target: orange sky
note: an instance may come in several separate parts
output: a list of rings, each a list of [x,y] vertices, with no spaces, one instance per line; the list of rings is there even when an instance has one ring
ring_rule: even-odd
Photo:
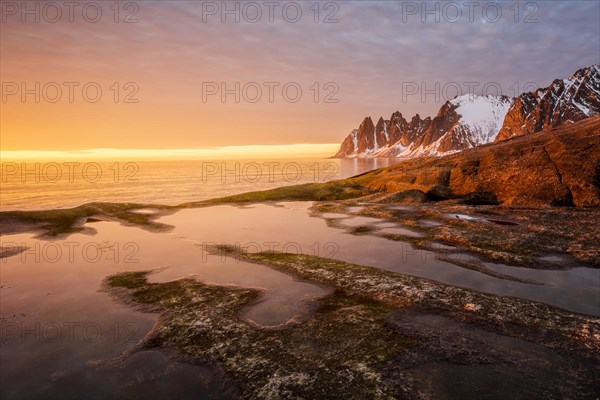
[[[126,2],[120,3],[121,9],[115,24],[112,2],[101,2],[103,15],[95,24],[83,18],[82,1],[69,22],[68,10],[62,5],[62,17],[53,23],[54,9],[43,11],[44,2],[28,2],[26,7],[35,11],[39,6],[40,23],[18,9],[7,9],[7,3],[21,7],[22,2],[3,2],[0,41],[0,74],[2,89],[0,124],[2,151],[36,150],[129,149],[181,149],[249,145],[278,145],[302,143],[339,143],[367,115],[387,117],[398,109],[408,118],[418,112],[423,116],[434,114],[443,100],[402,99],[402,82],[500,82],[503,86],[534,81],[545,87],[552,78],[569,76],[575,69],[598,62],[598,39],[597,28],[598,4],[560,9],[551,4],[538,25],[513,24],[510,19],[497,24],[471,23],[422,24],[419,20],[402,23],[397,3],[340,2],[334,17],[338,22],[324,23],[325,9],[316,23],[306,2],[302,19],[292,24],[276,13],[273,23],[264,18],[257,23],[227,20],[224,24],[218,16],[203,14],[202,2],[135,2],[138,10],[125,9]],[[224,83],[232,88],[237,81],[241,87],[253,82],[262,88],[262,97],[255,103],[241,97],[238,104],[230,94],[223,103],[217,93],[203,101],[203,86],[209,82]],[[303,90],[300,101],[286,102],[281,87],[292,81]],[[102,95],[97,103],[87,102],[81,88],[90,81],[102,89]],[[22,83],[32,89],[38,83],[39,104],[32,93],[22,98]],[[570,19],[578,29],[588,29],[580,35],[565,34]],[[561,61],[548,62],[547,56],[554,53],[550,45],[561,49]],[[273,103],[269,101],[267,82],[276,82]],[[78,83],[73,92],[73,102],[69,101],[68,81]],[[125,102],[125,96],[136,88],[135,103]],[[53,104],[56,85],[62,88],[62,96]],[[134,10],[137,23],[122,22]],[[484,53],[491,42],[496,46],[495,54]],[[334,91],[332,104],[324,101],[326,95]],[[115,104],[115,81],[121,87]],[[315,103],[315,81],[321,87]],[[252,86],[247,86],[250,98],[256,94]],[[566,22],[560,14],[573,13]],[[539,41],[541,31],[548,43]],[[500,53],[504,62],[495,62]],[[532,41],[521,40],[529,34]],[[94,96],[93,86],[87,94]],[[125,83],[133,82],[126,91]],[[488,54],[474,58],[473,54]]]
[[[262,53],[259,57],[250,47],[240,46],[242,32],[234,32],[238,24],[215,25],[227,38],[202,37],[203,23],[191,20],[179,9],[161,9],[149,3],[141,3],[137,15],[138,23],[114,23],[106,2],[103,10],[106,15],[97,24],[88,23],[76,12],[73,24],[64,19],[56,23],[48,23],[42,14],[40,23],[35,23],[32,16],[26,24],[11,14],[2,25],[1,56],[2,100],[2,150],[74,150],[96,148],[150,149],[193,148],[254,144],[327,143],[339,142],[357,119],[358,106],[353,111],[341,103],[324,103],[325,90],[319,93],[319,102],[314,102],[313,84],[335,81],[335,72],[309,71],[303,66],[295,71],[278,71],[271,58],[276,57],[279,45],[269,50],[261,43]],[[224,83],[231,89],[239,81],[239,104],[231,94],[222,102],[219,93],[202,98],[203,85]],[[297,103],[286,102],[281,87],[290,82],[296,82],[302,90],[302,96]],[[200,36],[186,37],[177,31],[178,20]],[[101,97],[94,104],[86,98],[82,88],[87,83],[89,100],[95,97],[97,86],[103,91]],[[256,97],[256,86],[255,81],[263,91],[260,100],[254,103],[244,100]],[[23,95],[22,83],[40,95],[39,104],[34,94]],[[275,82],[272,104],[269,100],[269,87],[263,82]],[[120,90],[115,104],[115,82],[119,82]],[[150,7],[163,14],[160,18],[150,12]],[[72,96],[70,103],[69,82],[74,82]],[[57,85],[62,92],[57,102],[52,102],[57,96]],[[296,96],[292,86],[287,93]],[[334,132],[327,138],[322,134]]]

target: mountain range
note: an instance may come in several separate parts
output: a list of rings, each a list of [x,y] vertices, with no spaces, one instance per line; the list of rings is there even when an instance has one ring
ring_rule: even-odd
[[[524,93],[515,98],[504,96],[483,96],[472,94],[459,96],[443,104],[434,118],[428,117],[423,119],[417,114],[408,120],[398,111],[394,112],[388,121],[380,118],[375,125],[370,117],[365,117],[358,129],[354,129],[343,141],[335,157],[342,158],[399,157],[442,156],[496,141],[506,140],[512,137],[539,132],[545,129],[571,123],[600,114],[600,64],[577,70],[569,79],[556,79],[547,87]]]

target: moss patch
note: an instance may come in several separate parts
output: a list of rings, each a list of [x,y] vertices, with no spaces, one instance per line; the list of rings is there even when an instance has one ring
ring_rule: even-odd
[[[373,229],[375,228],[365,225],[360,225],[362,226],[357,226],[350,229],[350,232],[353,234],[360,234],[369,233],[375,230]]]
[[[244,193],[225,197],[183,204],[177,207],[185,208],[219,204],[256,202],[267,201],[309,201],[340,200],[356,198],[369,193],[369,191],[359,186],[355,186],[348,183],[341,184],[338,182],[330,182],[326,183],[312,183],[282,187],[269,190]]]
[[[153,208],[165,211],[173,209],[172,207],[131,203],[101,203],[88,203],[74,208],[38,211],[12,211],[0,212],[0,216],[8,227],[15,223],[21,223],[30,224],[33,229],[42,229],[43,235],[53,237],[79,232],[83,230],[83,223],[89,220],[96,222],[100,219],[113,220],[128,225],[134,225],[148,230],[161,231],[168,230],[170,226],[154,222],[155,215],[143,214],[131,212],[136,209],[147,208]],[[7,232],[2,233],[11,233],[9,228]]]
[[[178,209],[202,207],[220,204],[239,204],[253,202],[278,201],[307,201],[340,200],[360,197],[371,191],[346,183],[329,182],[327,183],[312,183],[282,187],[269,190],[244,193],[236,195],[173,206],[127,203],[88,203],[74,208],[38,211],[14,211],[0,212],[0,216],[3,220],[2,234],[9,234],[22,230],[24,223],[28,230],[42,230],[44,236],[55,237],[80,232],[84,229],[82,225],[89,217],[93,222],[101,219],[114,220],[124,224],[137,226],[147,230],[164,231],[172,227],[152,221],[166,212],[172,212]],[[132,211],[143,208],[152,208],[161,211],[156,214],[140,214]]]
[[[492,359],[500,363],[495,367],[501,372],[514,371],[515,362],[511,361],[512,349],[499,355],[482,341],[476,353],[464,355],[472,348],[452,335],[440,343],[435,338],[446,334],[443,326],[434,325],[427,329],[408,329],[412,320],[403,314],[444,317],[453,328],[464,331],[476,326],[484,339],[493,333],[526,340],[565,355],[571,364],[580,366],[585,381],[596,373],[588,368],[600,362],[600,319],[571,313],[543,304],[514,298],[494,296],[436,283],[428,280],[319,257],[282,253],[265,252],[256,254],[234,254],[248,261],[264,264],[302,279],[312,280],[335,288],[333,294],[320,300],[321,306],[307,322],[279,330],[260,329],[242,321],[238,316],[242,309],[257,299],[259,290],[211,285],[187,279],[164,283],[149,283],[146,278],[147,272],[130,272],[107,277],[106,284],[113,293],[142,310],[163,311],[160,324],[145,340],[141,348],[163,347],[176,350],[187,356],[217,365],[240,387],[243,398],[319,398],[336,399],[361,398],[418,398],[425,393],[415,389],[403,377],[407,369],[422,364],[425,369],[432,357],[440,357],[451,366],[467,362],[474,365]],[[579,372],[557,372],[560,382],[567,382]],[[238,249],[226,245],[216,249],[233,255]],[[518,362],[528,362],[525,354]],[[437,389],[443,388],[443,384],[436,384]],[[415,369],[408,372],[419,375]]]
[[[256,290],[209,285],[188,279],[159,284],[147,283],[146,272],[133,272],[108,277],[106,283],[112,289],[128,288],[127,297],[141,308],[158,306],[165,311],[160,325],[146,341],[142,347],[162,347],[173,348],[189,356],[219,365],[239,384],[244,398],[326,398],[337,399],[360,398],[390,398],[394,393],[382,380],[380,372],[384,364],[405,349],[414,346],[415,340],[398,334],[386,323],[385,316],[391,308],[379,302],[337,292],[321,300],[322,306],[308,322],[282,330],[261,330],[240,320],[237,315],[243,307],[255,300],[260,293]]]

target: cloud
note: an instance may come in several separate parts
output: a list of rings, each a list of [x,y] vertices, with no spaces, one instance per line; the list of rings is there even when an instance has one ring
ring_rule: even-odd
[[[396,109],[409,116],[418,112],[423,116],[433,114],[440,105],[429,97],[424,103],[419,96],[402,101],[403,82],[423,83],[431,87],[436,83],[498,82],[506,93],[531,81],[545,87],[553,78],[566,77],[579,68],[600,62],[600,3],[595,1],[559,1],[517,2],[519,14],[515,16],[512,2],[477,2],[474,21],[469,21],[464,2],[458,2],[462,9],[461,20],[452,21],[454,14],[431,16],[422,23],[423,6],[445,8],[449,2],[337,1],[336,23],[322,23],[325,16],[336,9],[323,9],[325,2],[320,2],[319,22],[315,24],[311,3],[303,3],[303,17],[296,23],[290,23],[276,10],[274,22],[268,22],[266,14],[256,24],[246,21],[221,23],[219,15],[203,16],[202,2],[171,1],[167,2],[141,2],[136,24],[115,24],[109,17],[96,24],[84,23],[24,24],[13,21],[3,24],[1,51],[2,80],[14,80],[47,77],[114,81],[133,80],[143,83],[147,103],[168,107],[170,101],[182,109],[197,107],[199,89],[203,81],[258,81],[301,82],[308,87],[311,82],[336,82],[339,86],[340,107],[327,109],[319,105],[298,105],[293,109],[269,105],[250,112],[262,115],[274,127],[271,133],[252,132],[252,137],[260,142],[274,140],[275,130],[287,132],[278,138],[283,143],[293,143],[299,140],[337,141],[355,125],[363,115],[387,116]],[[231,126],[226,143],[247,140],[247,126]],[[486,19],[483,10],[491,4],[501,5],[502,18],[496,22]],[[289,130],[291,114],[299,116],[293,123],[305,124],[303,129]],[[315,118],[327,121],[326,129],[315,131]],[[223,114],[205,111],[199,124],[205,123],[209,115]],[[417,13],[408,15],[406,6],[417,5]],[[523,20],[533,12],[537,22],[527,23]],[[303,131],[307,132],[303,138],[295,137]],[[176,146],[185,146],[185,138]],[[168,122],[176,127],[179,120]]]

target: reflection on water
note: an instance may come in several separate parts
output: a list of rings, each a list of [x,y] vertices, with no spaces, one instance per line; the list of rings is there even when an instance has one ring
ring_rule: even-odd
[[[97,222],[92,225],[98,231],[94,236],[75,234],[63,240],[46,241],[34,239],[32,233],[1,236],[2,248],[22,246],[29,248],[24,253],[1,260],[0,314],[2,319],[2,364],[11,368],[0,368],[0,390],[3,398],[48,398],[46,394],[67,393],[62,389],[68,385],[74,398],[111,398],[116,397],[154,398],[166,390],[167,398],[174,398],[167,384],[172,384],[182,393],[175,398],[218,398],[217,383],[204,367],[180,364],[160,356],[139,356],[122,364],[97,365],[89,362],[117,357],[144,337],[155,324],[157,316],[134,311],[113,301],[106,293],[100,290],[103,279],[108,275],[123,271],[160,269],[148,278],[157,283],[190,276],[212,283],[253,287],[264,291],[258,302],[247,308],[241,317],[261,325],[274,326],[301,321],[307,317],[315,298],[323,296],[330,291],[318,285],[302,282],[264,266],[207,254],[198,243],[171,234],[153,233],[111,222]],[[122,373],[123,365],[135,366],[140,363],[145,367],[135,374]],[[32,374],[45,384],[31,388]],[[105,388],[107,376],[112,376],[115,388]],[[210,227],[200,223],[196,228],[209,231]],[[191,376],[202,376],[202,379],[185,380]],[[147,397],[143,393],[157,393]]]
[[[341,222],[344,226],[352,227],[356,227],[366,225],[373,224],[379,222],[380,222],[380,220],[376,218],[360,216],[356,216],[350,219],[347,219]]]
[[[370,170],[389,166],[399,159],[304,159],[203,161],[199,160],[112,162],[28,162],[22,163],[6,162],[0,163],[0,180],[2,187],[2,200],[0,207],[1,211],[63,208],[72,207],[89,202],[132,202],[171,205],[290,185],[313,182],[323,182],[350,177]]]
[[[383,234],[396,235],[408,237],[417,238],[423,237],[426,235],[422,233],[407,228],[399,227],[389,227],[379,230],[377,233]]]
[[[209,283],[228,285],[235,285],[256,288],[264,291],[258,302],[247,309],[242,317],[262,326],[274,327],[304,320],[314,299],[322,297],[330,292],[326,289],[316,285],[298,281],[289,276],[262,265],[245,262],[238,259],[216,255],[200,254],[206,250],[199,246],[195,246],[188,249],[182,249],[183,253],[178,254],[178,260],[172,260],[169,268],[149,276],[149,282],[166,282],[188,276],[193,276]]]
[[[29,234],[2,236],[2,246],[25,245],[30,248],[20,255],[1,260],[0,314],[2,319],[2,337],[0,379],[0,390],[2,399],[44,398],[127,398],[133,393],[157,393],[152,398],[169,398],[165,395],[174,388],[180,388],[183,398],[190,398],[195,393],[205,394],[209,398],[215,389],[207,370],[200,367],[176,363],[159,355],[141,356],[116,365],[96,365],[96,361],[116,357],[142,339],[156,323],[156,315],[137,312],[112,300],[106,293],[100,290],[102,280],[108,275],[121,271],[146,269],[154,265],[144,256],[146,249],[159,247],[165,240],[158,235],[120,226],[115,223],[102,222],[94,225],[98,230],[97,236],[72,235],[65,240],[47,241],[36,240]],[[177,249],[177,242],[165,245],[165,252]],[[183,380],[187,376],[205,376],[205,378],[192,381]],[[141,364],[145,367],[130,371],[127,366],[138,368]],[[164,376],[164,381],[152,377]],[[38,383],[32,385],[32,378]]]
[[[94,361],[116,358],[144,337],[156,323],[157,315],[137,312],[114,301],[100,287],[105,276],[124,271],[158,269],[149,279],[157,283],[191,276],[207,282],[254,287],[263,291],[261,301],[248,307],[241,317],[264,325],[273,326],[305,319],[311,303],[328,292],[327,288],[298,280],[264,266],[207,253],[205,245],[227,243],[254,251],[275,250],[317,255],[432,279],[437,281],[499,295],[508,295],[544,302],[575,311],[599,315],[600,271],[581,267],[559,271],[536,270],[484,263],[489,268],[504,274],[536,280],[546,285],[533,285],[499,279],[440,260],[434,252],[416,249],[408,243],[389,240],[373,235],[352,235],[342,228],[328,225],[325,219],[308,216],[309,202],[296,202],[273,205],[259,204],[241,208],[226,205],[196,209],[187,209],[159,218],[159,222],[176,226],[171,233],[153,233],[111,222],[97,222],[92,225],[98,232],[94,235],[74,234],[63,240],[47,241],[34,239],[32,233],[1,236],[2,245],[25,245],[30,248],[25,253],[0,260],[0,310],[2,321],[0,392],[2,399],[47,398],[60,393],[76,398],[148,398],[188,398],[190,394],[203,398],[218,398],[221,393],[216,378],[205,367],[180,364],[155,352],[139,353],[118,364],[98,364]],[[373,224],[375,228],[394,229],[390,223],[349,215],[340,221],[351,226],[354,218],[362,224]],[[31,386],[32,375],[41,384]]]
[[[49,380],[42,380],[37,373],[44,370],[38,365],[32,366],[32,358],[20,356],[30,363],[27,369],[29,374],[36,374],[34,379],[29,375],[24,376],[22,370],[14,370],[14,376],[8,371],[2,375],[2,385],[8,385],[10,391],[2,389],[2,399],[158,399],[225,399],[223,385],[210,367],[172,361],[159,351],[141,351],[116,364],[104,365],[86,365],[81,368],[74,368],[70,365],[52,374]],[[36,385],[31,385],[32,379],[36,380]]]
[[[393,228],[377,229],[376,218],[356,216],[338,221],[346,226],[374,225],[373,235],[352,235],[341,229],[327,226],[326,221],[320,218],[307,218],[309,202],[281,203],[286,207],[275,207],[264,204],[257,204],[243,209],[227,205],[200,209],[185,209],[171,215],[161,217],[158,221],[176,226],[174,233],[198,241],[247,245],[250,251],[260,250],[299,251],[305,254],[317,255],[431,279],[445,283],[498,295],[504,295],[544,302],[574,311],[600,315],[600,303],[598,299],[600,284],[600,270],[585,268],[557,271],[541,270],[486,264],[491,269],[503,268],[502,273],[515,276],[526,274],[532,279],[546,285],[535,285],[500,279],[444,261],[434,252],[415,248],[408,242],[388,240],[374,235]],[[471,254],[457,254],[462,261],[479,261]],[[578,277],[583,274],[588,283],[584,285]],[[398,227],[398,234],[411,232]],[[200,224],[205,229],[197,229]]]

